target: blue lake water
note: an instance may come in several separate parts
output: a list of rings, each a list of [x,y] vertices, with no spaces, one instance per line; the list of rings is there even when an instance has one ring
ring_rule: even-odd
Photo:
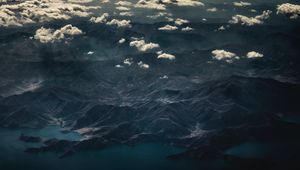
[[[169,155],[179,153],[185,149],[160,143],[145,143],[134,146],[120,145],[112,146],[101,150],[76,152],[73,156],[61,159],[59,157],[61,153],[50,152],[35,154],[28,154],[23,151],[28,147],[35,147],[42,146],[42,143],[27,143],[19,140],[20,135],[22,134],[34,136],[38,136],[44,139],[48,139],[52,138],[74,140],[80,140],[81,136],[77,133],[73,132],[67,133],[62,133],[60,127],[56,126],[50,126],[43,129],[0,129],[0,170],[55,170],[91,170],[95,169],[108,170],[185,170],[208,169],[219,169],[227,164],[221,160],[202,161],[182,160],[169,160],[165,158]],[[282,154],[289,155],[286,153],[296,154],[300,151],[299,140],[280,140],[282,141],[262,142],[247,142],[230,148],[224,151],[225,154],[233,155],[244,158],[269,158],[281,160],[282,159],[289,159],[288,155],[282,158]]]
[[[285,140],[266,142],[247,142],[230,148],[226,150],[225,151],[226,154],[232,155],[244,158],[266,158],[276,160],[280,160],[289,159],[290,154],[291,155],[296,155],[300,152],[299,139],[294,139],[290,140]]]
[[[298,115],[292,115],[284,117],[283,116],[283,120],[287,122],[296,123],[298,123],[299,125],[300,121],[300,116]]]
[[[52,126],[42,129],[16,129],[14,130],[0,129],[0,169],[7,170],[13,169],[40,170],[58,170],[62,169],[83,170],[89,169],[116,170],[155,170],[180,169],[184,170],[191,169],[196,169],[195,163],[191,161],[174,161],[166,159],[166,156],[184,151],[182,150],[184,149],[168,145],[153,143],[142,144],[135,146],[117,145],[102,150],[77,152],[76,154],[70,157],[59,159],[60,153],[55,153],[51,152],[35,154],[29,154],[23,152],[26,147],[39,146],[43,144],[26,143],[19,140],[19,136],[23,133],[26,135],[39,136],[46,139],[53,138],[75,140],[80,140],[80,135],[76,133],[60,133],[60,127]]]
[[[22,133],[26,135],[33,136],[41,137],[43,139],[57,138],[58,139],[79,140],[80,140],[81,136],[77,133],[73,132],[67,133],[63,133],[61,132],[61,128],[58,126],[48,126],[48,127],[41,129],[32,129],[28,128],[24,129],[0,129],[0,137],[1,139],[0,144],[1,142],[0,151],[18,152],[27,148],[28,147],[36,146],[40,146],[41,144],[32,143],[28,143],[20,141],[19,138]],[[2,158],[1,156],[0,154],[0,158]]]

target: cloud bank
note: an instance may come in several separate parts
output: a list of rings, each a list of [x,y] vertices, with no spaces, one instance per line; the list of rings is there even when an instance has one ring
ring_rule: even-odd
[[[287,3],[283,3],[285,4],[278,5],[277,8],[277,14],[283,14],[287,15],[292,19],[294,19],[299,18],[300,14],[300,5],[298,5]]]
[[[47,22],[55,20],[68,20],[74,17],[86,17],[90,15],[92,10],[100,8],[99,6],[85,6],[80,4],[76,4],[60,0],[27,0],[22,2],[6,4],[0,6],[0,27],[3,26],[7,27],[10,26],[22,26],[26,24],[40,23]]]
[[[138,51],[143,52],[153,49],[161,47],[159,45],[159,44],[154,43],[150,42],[151,43],[146,43],[145,40],[141,39],[141,40],[136,39],[130,42],[130,46],[133,47],[137,48]]]
[[[231,20],[230,19],[229,23],[234,24],[239,24],[248,26],[259,25],[264,23],[264,20],[268,19],[270,15],[272,12],[269,10],[265,10],[267,11],[262,11],[264,12],[260,15],[258,15],[254,17],[249,17],[241,15],[237,15],[233,16]]]
[[[227,61],[225,62],[231,63],[234,61],[232,60],[239,59],[239,57],[234,53],[228,51],[216,49],[217,50],[212,51],[212,58],[218,60]]]
[[[83,34],[83,32],[79,29],[77,27],[73,27],[73,26],[69,24],[57,30],[49,29],[42,27],[36,31],[34,38],[42,43],[53,43],[64,39],[68,37],[73,37],[71,36]]]

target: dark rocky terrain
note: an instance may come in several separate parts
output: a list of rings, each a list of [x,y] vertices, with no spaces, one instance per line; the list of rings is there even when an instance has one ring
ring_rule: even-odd
[[[179,155],[170,156],[171,159],[187,158],[200,159],[224,159],[236,162],[235,158],[228,158],[223,151],[228,148],[247,141],[267,141],[285,138],[290,139],[297,138],[300,129],[300,125],[287,122],[283,118],[297,114],[300,91],[299,85],[279,82],[274,80],[259,78],[249,78],[237,76],[233,76],[223,80],[206,82],[193,87],[187,90],[161,90],[146,94],[151,100],[147,102],[136,100],[134,92],[130,95],[131,102],[124,105],[102,103],[92,97],[79,95],[75,92],[57,88],[44,89],[34,92],[29,92],[1,99],[1,104],[3,120],[2,127],[31,127],[36,128],[56,123],[67,129],[80,131],[87,138],[81,141],[72,141],[51,139],[44,142],[45,146],[38,148],[28,148],[26,152],[33,153],[49,151],[61,152],[62,157],[69,156],[81,150],[99,149],[116,144],[135,144],[139,143],[163,141],[185,147],[189,150]],[[36,114],[26,114],[26,119],[14,119],[23,116],[25,111]],[[157,84],[151,84],[149,89]],[[112,103],[118,103],[111,98]]]

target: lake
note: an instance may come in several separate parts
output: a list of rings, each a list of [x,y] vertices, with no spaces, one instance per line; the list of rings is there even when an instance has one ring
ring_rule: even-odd
[[[265,142],[246,142],[239,145],[234,146],[225,150],[225,154],[237,156],[243,158],[256,158],[274,160],[283,160],[290,159],[290,157],[296,155],[300,152],[299,139],[284,139],[280,140],[277,140]]]
[[[120,145],[110,147],[102,150],[77,152],[73,156],[61,159],[59,157],[61,153],[55,153],[51,152],[35,154],[23,153],[24,149],[28,147],[41,146],[43,143],[27,143],[19,140],[19,137],[22,133],[26,135],[38,136],[47,139],[52,138],[74,140],[80,140],[81,136],[78,134],[73,132],[67,133],[62,133],[60,127],[54,126],[50,126],[42,129],[0,129],[0,169],[11,170],[17,169],[35,170],[39,169],[48,170],[72,169],[73,170],[99,169],[106,170],[123,170],[127,169],[134,170],[153,170],[180,169],[184,170],[189,169],[196,169],[195,164],[191,161],[174,161],[166,159],[166,156],[184,151],[184,149],[165,144],[151,143],[142,144],[134,146]]]

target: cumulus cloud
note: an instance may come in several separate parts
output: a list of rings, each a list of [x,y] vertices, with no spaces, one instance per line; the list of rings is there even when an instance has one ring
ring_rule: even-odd
[[[115,3],[115,5],[124,6],[132,6],[132,3],[128,1],[119,1]]]
[[[166,10],[167,5],[184,6],[204,6],[204,3],[201,2],[197,0],[163,0],[140,0],[133,6],[136,8],[154,9],[159,10]]]
[[[94,53],[93,51],[90,51],[86,54],[91,55],[95,54]]]
[[[104,13],[99,17],[93,17],[89,20],[92,22],[97,23],[106,23],[108,19],[109,15],[108,13]]]
[[[240,58],[234,53],[228,51],[216,49],[217,50],[212,51],[212,55],[213,59],[225,61],[229,63],[232,63],[234,59],[235,60]]]
[[[121,6],[117,6],[116,9],[120,11],[130,11],[130,8],[129,7]]]
[[[159,77],[161,79],[168,79],[168,76],[166,75]]]
[[[223,25],[219,27],[218,30],[220,31],[224,31],[226,29]]]
[[[123,68],[125,66],[123,66],[119,64],[115,65],[116,68]]]
[[[113,19],[105,24],[109,25],[113,25],[119,27],[127,28],[131,28],[131,23],[130,25],[131,21],[129,20],[123,20]]]
[[[205,6],[204,3],[201,2],[197,0],[175,0],[177,1],[171,0],[162,0],[162,2],[166,4],[170,4],[178,6]]]
[[[176,30],[179,28],[177,26],[173,26],[166,24],[168,25],[166,25],[162,27],[158,28],[158,30],[167,31],[171,31]]]
[[[126,12],[120,12],[119,15],[122,16],[133,16],[133,12],[129,11],[124,11]]]
[[[249,10],[254,13],[256,13],[258,11],[254,9]]]
[[[147,18],[156,19],[160,17],[169,16],[173,15],[171,13],[163,12],[158,12],[157,14],[153,15],[148,15],[146,16]]]
[[[137,51],[144,52],[152,49],[159,48],[159,44],[154,43],[150,42],[151,43],[146,43],[145,40],[141,39],[140,40],[138,39],[134,39],[134,40],[130,42],[130,46],[133,47],[135,47],[139,50]]]
[[[93,1],[94,0],[67,0],[68,2],[77,3],[89,3]]]
[[[100,8],[99,6],[86,6],[79,4],[68,2],[61,0],[27,0],[17,3],[11,3],[0,6],[0,26],[21,26],[27,24],[47,22],[55,20],[68,20],[74,17],[86,17],[90,15],[92,10]]]
[[[278,5],[277,8],[277,14],[283,14],[287,15],[292,19],[294,19],[299,18],[300,14],[300,5],[298,5],[287,3],[283,3],[285,4]]]
[[[177,57],[173,56],[175,55],[164,53],[161,54],[157,56],[159,57],[156,58],[161,59],[166,59],[173,60]]]
[[[125,38],[121,38],[118,42],[121,44],[125,42],[127,40]]]
[[[265,20],[269,18],[271,13],[273,12],[269,10],[264,10],[266,11],[262,11],[264,12],[260,15],[258,15],[254,18],[261,20]]]
[[[149,65],[144,63],[141,61],[137,63],[140,68],[147,69],[150,67]]]
[[[89,20],[92,22],[97,23],[102,23],[107,25],[120,27],[127,28],[131,28],[131,23],[130,25],[131,21],[129,20],[123,20],[113,19],[110,21],[108,21],[109,15],[108,13],[105,13],[103,14],[99,17],[93,17]]]
[[[169,22],[173,22],[175,20],[172,18],[167,16],[167,17],[164,18]]]
[[[159,55],[163,53],[163,51],[157,51],[157,52],[155,53]]]
[[[249,17],[241,15],[237,15],[233,16],[231,20],[230,19],[229,23],[234,24],[239,24],[249,26],[257,25],[265,23],[264,22],[264,20],[268,19],[270,15],[272,12],[269,10],[265,10],[267,11],[262,11],[264,12],[260,15],[258,15],[254,17]]]
[[[241,1],[239,2],[233,2],[233,5],[238,7],[251,6],[252,4],[248,2]]]
[[[260,53],[253,51],[247,53],[247,58],[262,58],[264,55]]]
[[[166,6],[158,1],[156,0],[140,0],[133,6],[136,8],[152,9],[162,10],[166,10]]]
[[[176,26],[177,25],[182,25],[188,23],[189,23],[189,21],[184,19],[177,18],[174,22]]]
[[[207,11],[210,12],[217,12],[218,9],[215,7],[211,8],[208,8]]]
[[[187,26],[187,27],[182,28],[181,30],[185,32],[191,31],[195,30],[192,28]]]
[[[52,43],[58,41],[59,41],[68,37],[72,37],[71,36],[83,34],[83,32],[79,29],[77,27],[73,27],[73,26],[69,24],[57,30],[49,29],[42,27],[36,31],[34,38],[42,43]]]
[[[126,65],[131,66],[133,63],[133,59],[131,58],[127,58],[122,62]]]

